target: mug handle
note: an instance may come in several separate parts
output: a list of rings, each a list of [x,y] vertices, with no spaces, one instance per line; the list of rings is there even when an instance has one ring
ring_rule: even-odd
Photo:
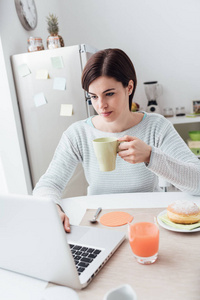
[[[120,144],[126,141],[118,141],[117,139],[117,144],[118,142],[117,147],[117,153],[120,152],[119,147]]]

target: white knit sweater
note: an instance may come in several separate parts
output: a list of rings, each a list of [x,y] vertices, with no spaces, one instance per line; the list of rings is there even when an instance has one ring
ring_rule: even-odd
[[[73,124],[64,132],[58,145],[53,158],[46,172],[40,179],[33,192],[34,196],[47,197],[57,201],[62,198],[62,194],[78,163],[82,163],[87,181],[89,185],[88,190],[88,195],[97,194],[145,192],[159,191],[158,180],[158,176],[162,177],[182,191],[195,195],[200,195],[200,162],[188,147],[178,134],[171,123],[161,115],[147,113],[145,119],[135,126],[125,131],[117,133],[102,132],[88,124],[85,120],[79,121]],[[146,163],[130,164],[117,156],[116,169],[110,172],[100,172],[94,152],[92,142],[93,139],[101,137],[113,136],[119,138],[125,135],[134,136],[142,140],[147,144],[152,146],[152,151],[149,165],[144,164]]]

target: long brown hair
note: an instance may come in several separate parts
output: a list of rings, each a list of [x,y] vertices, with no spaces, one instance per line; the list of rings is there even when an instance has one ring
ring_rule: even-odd
[[[124,87],[127,87],[130,80],[133,80],[134,84],[133,90],[129,98],[129,109],[131,110],[132,101],[135,91],[137,83],[137,79],[134,66],[132,62],[125,52],[119,49],[106,49],[97,52],[91,56],[84,68],[82,75],[82,87],[85,91],[89,91],[89,84],[96,79],[101,76],[106,76],[114,78],[119,82],[121,82]]]

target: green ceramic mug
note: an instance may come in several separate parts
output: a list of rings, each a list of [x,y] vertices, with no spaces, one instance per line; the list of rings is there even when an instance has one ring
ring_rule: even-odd
[[[118,146],[120,142],[114,137],[103,137],[105,138],[101,138],[95,139],[93,141],[93,145],[96,157],[97,157],[98,163],[101,171],[108,172],[106,171],[111,171],[115,170],[116,164],[116,158],[118,150]]]

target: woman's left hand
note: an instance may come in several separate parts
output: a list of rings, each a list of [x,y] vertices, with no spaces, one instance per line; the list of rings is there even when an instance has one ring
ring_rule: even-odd
[[[118,148],[119,150],[118,155],[123,159],[128,162],[133,164],[138,163],[143,163],[141,162],[149,163],[152,149],[151,146],[148,145],[141,140],[135,137],[129,136],[127,135],[123,137],[118,139],[121,143]]]

